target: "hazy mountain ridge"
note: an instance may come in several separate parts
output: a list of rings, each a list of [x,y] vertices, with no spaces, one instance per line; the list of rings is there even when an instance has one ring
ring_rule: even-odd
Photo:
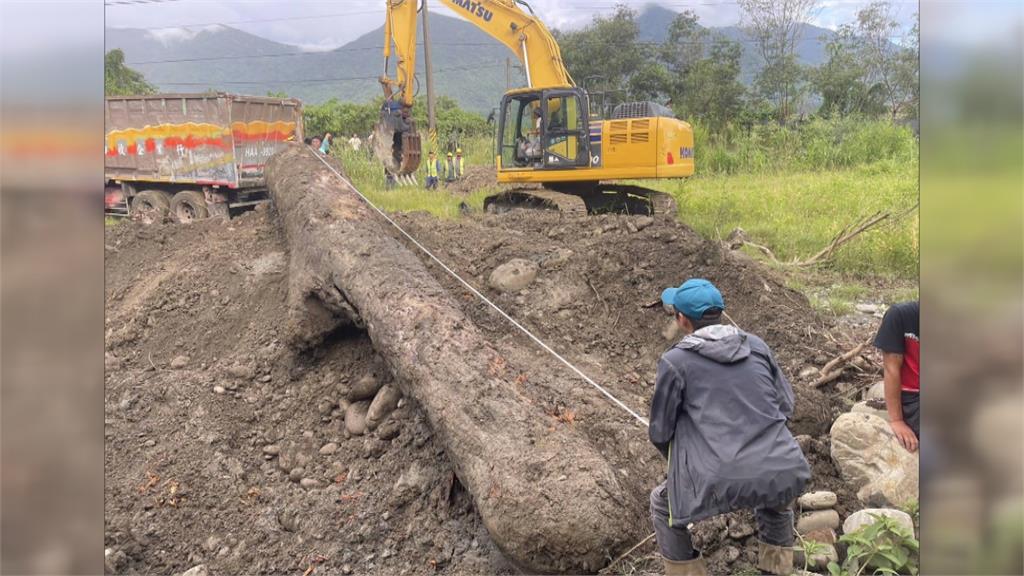
[[[121,48],[129,66],[144,74],[149,82],[168,92],[200,92],[211,89],[260,95],[270,92],[283,92],[309,103],[318,103],[334,98],[344,101],[366,102],[382,93],[376,78],[384,72],[382,26],[337,49],[323,52],[304,52],[298,47],[269,40],[227,26],[215,25],[192,32],[107,28],[106,49]],[[460,19],[432,13],[430,18],[436,91],[457,100],[463,107],[484,114],[497,105],[507,83],[505,61],[511,57],[513,64],[518,64],[506,48],[470,23]],[[638,16],[641,41],[663,41],[676,11],[650,4]],[[826,59],[824,45],[834,32],[806,24],[797,52],[799,62],[816,66]],[[729,39],[740,41],[744,49],[741,78],[746,84],[752,81],[761,65],[755,47],[739,27],[711,28]],[[513,67],[510,80],[513,87],[525,84],[522,74]],[[417,57],[417,68],[422,82],[423,54],[420,47]]]

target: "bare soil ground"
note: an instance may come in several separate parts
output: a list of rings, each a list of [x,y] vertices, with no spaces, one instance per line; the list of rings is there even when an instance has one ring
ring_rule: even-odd
[[[339,332],[315,350],[289,350],[284,333],[288,254],[271,208],[226,223],[200,222],[187,226],[122,224],[107,231],[106,505],[108,564],[122,573],[176,573],[205,562],[213,573],[338,573],[417,574],[509,573],[513,570],[493,544],[416,403],[408,397],[387,422],[368,436],[348,437],[338,405],[343,389],[369,372],[386,381],[391,377],[366,335],[357,331]],[[818,366],[843,350],[831,337],[837,328],[818,318],[802,295],[787,289],[778,277],[755,262],[723,251],[685,226],[641,217],[608,215],[569,222],[552,213],[515,211],[500,215],[473,214],[458,220],[440,220],[424,214],[401,215],[397,221],[496,303],[632,408],[644,414],[653,389],[655,359],[672,343],[663,333],[668,321],[656,303],[663,288],[693,276],[709,277],[724,291],[730,317],[742,328],[760,334],[771,346],[796,387],[798,402],[793,426],[815,471],[810,488],[837,491],[841,515],[855,506],[853,494],[840,481],[828,455],[828,427],[844,404],[810,387],[795,376],[808,366]],[[543,383],[570,373],[435,266],[428,264],[476,323],[519,366],[533,367],[519,379],[534,400],[550,412],[553,425],[577,425],[617,470],[632,493],[621,518],[641,539],[650,532],[646,511],[647,491],[664,476],[664,462],[646,440],[645,430],[582,381],[566,396]],[[728,537],[726,519],[712,519],[696,527],[697,540],[717,572],[736,572],[753,565],[754,536]],[[503,294],[486,287],[491,270],[514,257],[539,263],[538,279],[519,294]],[[751,523],[748,513],[737,513],[731,522]],[[659,568],[641,562],[630,569]]]

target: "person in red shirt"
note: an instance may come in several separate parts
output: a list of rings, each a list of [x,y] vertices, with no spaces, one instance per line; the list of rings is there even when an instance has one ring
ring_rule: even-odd
[[[886,313],[873,344],[883,352],[884,392],[886,405],[892,431],[904,448],[913,453],[918,449],[920,420],[919,407],[920,375],[919,301],[913,301],[893,305]]]

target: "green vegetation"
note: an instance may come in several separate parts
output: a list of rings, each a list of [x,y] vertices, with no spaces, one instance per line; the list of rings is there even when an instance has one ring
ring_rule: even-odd
[[[443,183],[435,190],[426,190],[422,185],[424,178],[423,169],[416,175],[421,186],[413,187],[397,186],[389,190],[385,187],[385,181],[382,167],[366,150],[354,151],[340,143],[332,149],[332,155],[339,157],[351,181],[372,202],[381,209],[391,212],[408,212],[423,211],[445,218],[455,218],[461,214],[460,206],[463,202],[473,210],[482,210],[484,198],[497,190],[488,188],[479,189],[466,196],[454,195],[445,190]],[[477,165],[491,165],[493,161],[489,152],[491,144],[489,139],[477,137],[464,142],[463,148],[467,152],[466,161],[467,167]]]
[[[713,133],[772,122],[783,126],[802,121],[809,112],[840,118],[855,115],[892,120],[916,118],[919,92],[917,25],[902,36],[890,2],[874,2],[858,10],[854,21],[843,25],[826,42],[826,60],[816,67],[800,63],[798,48],[805,23],[821,3],[817,0],[740,0],[749,53],[757,60],[758,70],[748,85],[741,82],[744,47],[736,40],[702,26],[696,13],[688,10],[674,16],[662,42],[643,41],[638,13],[622,5],[611,16],[598,15],[583,29],[556,33],[566,67],[579,84],[619,101],[650,99],[670,103],[679,117],[705,126]]]
[[[887,516],[875,515],[875,522],[859,529],[850,534],[845,534],[839,538],[840,542],[846,544],[846,558],[841,565],[835,562],[829,562],[828,569],[831,576],[859,576],[863,574],[883,574],[887,575],[906,574],[916,575],[918,571],[919,542],[907,528]]]
[[[843,118],[817,118],[789,127],[767,124],[754,126],[746,129],[729,126],[713,133],[700,123],[694,123],[696,175],[835,170],[876,163],[883,161],[916,167],[918,152],[918,141],[910,129],[882,120],[872,120],[857,115]]]
[[[824,543],[812,540],[806,540],[801,535],[797,534],[799,542],[799,546],[803,554],[804,562],[803,571],[810,571],[812,559],[816,556],[824,554],[828,551],[828,546]]]
[[[147,82],[142,74],[130,68],[124,64],[124,53],[119,49],[113,49],[105,54],[105,95],[110,96],[141,95],[156,93],[156,88]]]
[[[379,98],[371,103],[361,104],[350,102],[341,102],[336,99],[332,99],[322,105],[308,105],[304,107],[304,121],[306,136],[321,136],[327,132],[334,134],[340,144],[343,134],[346,138],[354,132],[364,138],[371,132],[378,119],[383,100]],[[455,131],[461,131],[462,139],[486,137],[490,138],[492,129],[483,116],[461,109],[453,99],[441,96],[436,101],[436,120],[439,146],[443,146],[449,134]],[[425,99],[420,98],[415,101],[412,114],[425,142],[426,138],[427,116]]]
[[[841,229],[862,217],[880,210],[899,212],[913,206],[917,200],[917,163],[898,163],[890,160],[839,170],[777,172],[695,177],[685,181],[666,184],[657,180],[644,183],[673,193],[679,202],[682,220],[706,236],[713,238],[725,238],[735,228],[742,228],[750,240],[769,247],[781,262],[809,257],[827,245]],[[916,280],[918,271],[917,213],[913,212],[899,220],[884,223],[862,234],[839,250],[831,266],[835,271],[860,275],[885,276],[896,279]]]

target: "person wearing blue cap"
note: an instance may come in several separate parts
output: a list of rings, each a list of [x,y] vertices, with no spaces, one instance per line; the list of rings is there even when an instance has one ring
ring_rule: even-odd
[[[809,464],[786,425],[794,410],[794,392],[762,338],[721,323],[726,305],[719,290],[706,279],[691,279],[662,293],[664,308],[671,313],[684,337],[663,354],[658,363],[655,391],[651,403],[649,439],[668,460],[668,478],[651,492],[651,516],[667,575],[702,576],[707,573],[704,558],[693,547],[687,525],[712,516],[742,509],[754,509],[759,537],[758,568],[762,573],[785,574],[792,573],[794,533],[792,503],[803,491],[810,476]]]

